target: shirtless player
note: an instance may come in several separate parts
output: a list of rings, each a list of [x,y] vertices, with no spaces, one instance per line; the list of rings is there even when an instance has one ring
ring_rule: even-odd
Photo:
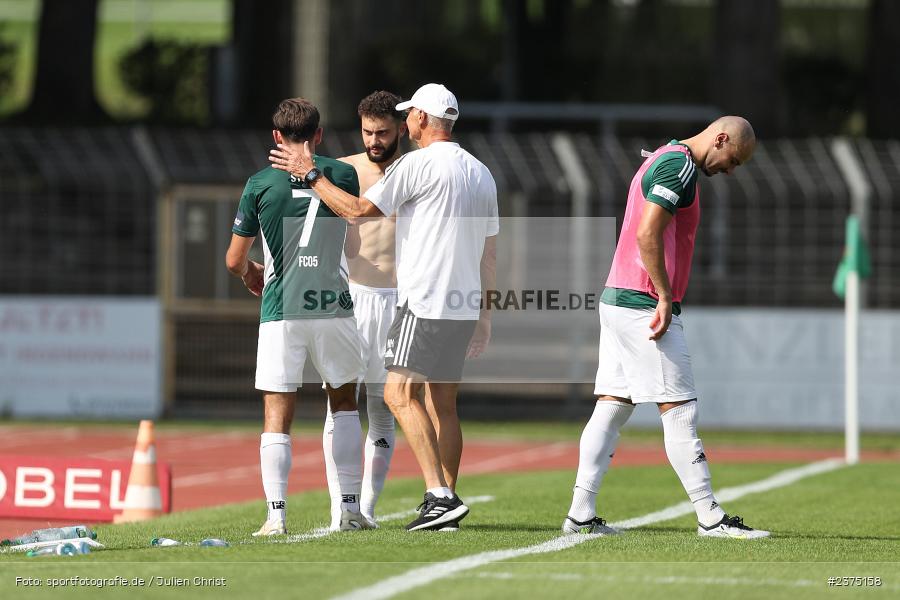
[[[364,447],[364,470],[360,510],[369,520],[374,522],[374,507],[383,488],[394,449],[395,439],[395,424],[393,415],[384,402],[384,384],[386,377],[384,354],[388,331],[396,311],[397,299],[395,263],[395,221],[392,216],[363,219],[348,228],[347,245],[359,245],[358,255],[349,260],[351,294],[366,367],[364,379],[367,397],[368,431]],[[338,159],[353,166],[358,175],[361,195],[383,176],[386,169],[400,157],[399,144],[407,129],[403,115],[394,109],[402,99],[390,92],[376,91],[363,99],[358,106],[364,152]],[[337,468],[326,451],[326,469],[332,500],[332,528],[338,528],[341,515]],[[333,421],[329,410],[323,435],[323,443],[327,449],[332,441]]]

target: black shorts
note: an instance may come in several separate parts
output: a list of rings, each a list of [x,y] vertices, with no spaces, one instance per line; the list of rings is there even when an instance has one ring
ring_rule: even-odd
[[[467,350],[477,322],[473,320],[458,320],[426,319],[417,317],[408,309],[408,303],[398,308],[388,334],[387,346],[385,354],[385,369],[390,370],[394,368],[403,368],[425,376],[429,382],[460,382]]]

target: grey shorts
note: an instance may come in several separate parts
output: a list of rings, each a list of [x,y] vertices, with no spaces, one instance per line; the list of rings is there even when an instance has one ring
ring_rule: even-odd
[[[387,346],[385,354],[385,368],[390,371],[403,368],[425,376],[428,381],[437,382],[460,382],[468,346],[477,324],[476,320],[460,320],[426,319],[417,317],[409,310],[408,304],[398,307],[388,335]]]

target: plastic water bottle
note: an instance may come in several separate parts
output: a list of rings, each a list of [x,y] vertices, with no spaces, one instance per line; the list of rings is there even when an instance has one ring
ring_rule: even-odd
[[[159,538],[153,538],[151,541],[151,546],[159,547],[181,546],[182,542],[169,538],[161,537]]]
[[[57,528],[38,529],[19,537],[11,539],[4,540],[0,542],[0,546],[4,546],[28,544],[38,542],[53,541],[77,538],[89,538],[95,541],[98,535],[85,525],[74,525],[65,527]]]
[[[62,543],[54,546],[47,546],[25,552],[27,557],[50,555],[69,556],[81,553],[76,545],[71,543]]]
[[[85,542],[77,542],[73,544],[76,548],[78,554],[91,554],[91,549],[90,545]]]
[[[200,546],[215,547],[227,547],[230,545],[225,541],[220,539],[214,538],[208,538],[203,540],[199,544]]]
[[[73,556],[79,554],[87,554],[91,553],[91,547],[85,542],[66,542],[58,544],[44,546],[26,552],[26,556],[32,557],[46,555]]]

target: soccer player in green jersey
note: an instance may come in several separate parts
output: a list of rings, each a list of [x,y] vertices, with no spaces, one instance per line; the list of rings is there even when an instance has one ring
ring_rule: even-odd
[[[419,88],[410,100],[396,105],[398,111],[410,109],[406,121],[410,137],[420,149],[402,155],[362,197],[349,194],[321,178],[312,186],[336,213],[349,218],[396,214],[398,309],[388,334],[384,365],[388,370],[384,399],[401,426],[423,472],[426,490],[418,518],[407,525],[409,531],[456,530],[469,510],[455,492],[462,449],[462,434],[456,409],[456,397],[466,358],[479,356],[490,342],[490,308],[481,304],[482,290],[495,290],[496,238],[500,229],[495,180],[486,166],[452,140],[452,129],[460,113],[456,96],[442,84],[430,83]],[[313,165],[310,149],[278,148],[270,151],[270,160],[277,167],[305,178]],[[426,386],[431,393],[434,418],[419,399]]]
[[[234,222],[232,240],[225,260],[230,273],[241,277],[250,292],[262,298],[255,386],[263,392],[265,417],[260,449],[261,472],[268,510],[267,520],[254,536],[284,535],[287,485],[292,459],[290,429],[305,362],[308,356],[326,384],[330,408],[334,421],[333,438],[326,448],[337,467],[341,497],[340,530],[369,529],[375,525],[360,514],[359,498],[362,484],[362,435],[356,403],[356,385],[363,372],[361,348],[348,287],[345,251],[346,221],[336,216],[310,187],[317,177],[324,177],[348,193],[359,194],[358,176],[352,166],[327,157],[314,156],[315,167],[302,180],[269,166],[248,178]],[[318,109],[304,98],[283,100],[273,116],[274,143],[290,146],[308,144],[312,149],[322,140]],[[249,251],[257,236],[261,236],[265,258],[264,266],[247,259]]]

